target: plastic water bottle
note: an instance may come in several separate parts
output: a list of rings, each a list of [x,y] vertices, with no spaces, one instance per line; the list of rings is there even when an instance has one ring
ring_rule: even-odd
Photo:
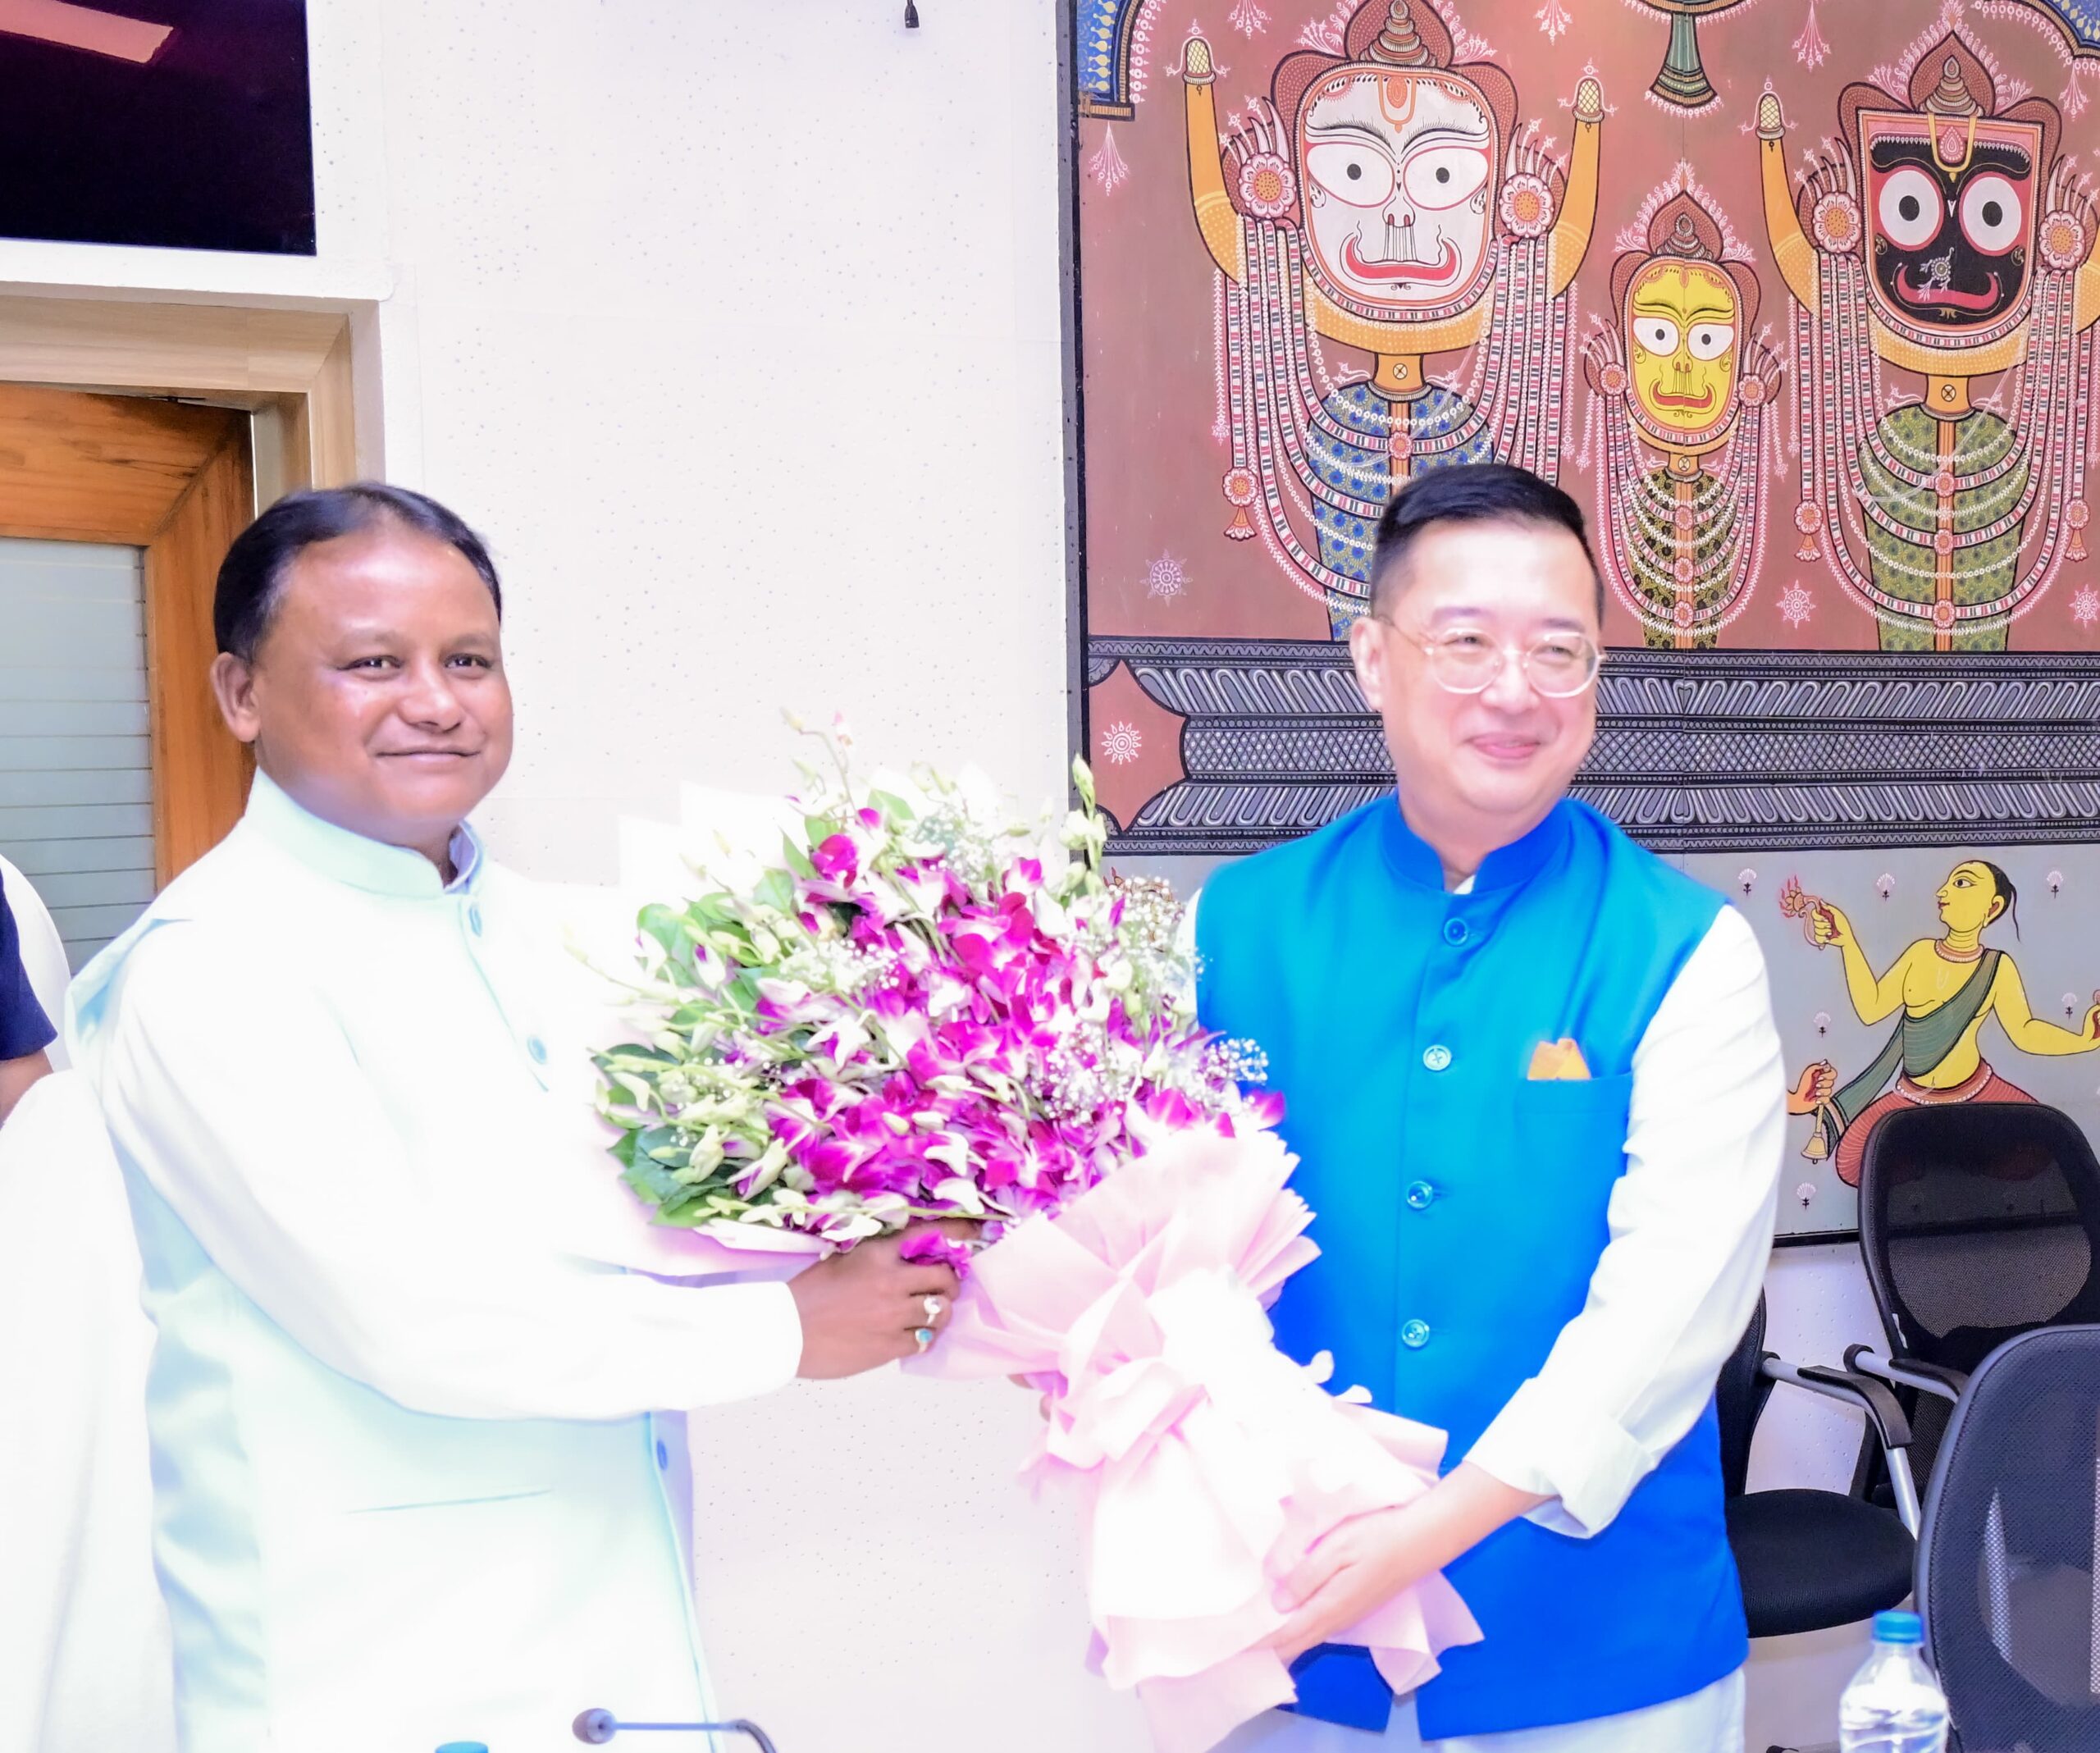
[[[1949,1715],[1946,1699],[1922,1655],[1923,1625],[1920,1616],[1911,1612],[1883,1611],[1874,1617],[1873,1650],[1843,1691],[1840,1705],[1840,1753],[1945,1753],[1949,1731]]]

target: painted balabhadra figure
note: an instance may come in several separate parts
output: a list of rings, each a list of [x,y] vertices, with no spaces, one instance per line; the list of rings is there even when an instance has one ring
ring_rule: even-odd
[[[1570,285],[1586,250],[1594,221],[1602,92],[1591,77],[1577,88],[1572,155],[1564,166],[1537,122],[1520,127],[1515,85],[1499,66],[1458,57],[1451,20],[1430,0],[1373,0],[1352,16],[1339,55],[1309,50],[1288,55],[1275,68],[1270,94],[1233,118],[1221,148],[1211,45],[1192,35],[1182,51],[1194,215],[1218,272],[1221,430],[1233,450],[1223,485],[1235,539],[1260,539],[1298,586],[1325,603],[1336,637],[1364,610],[1375,521],[1397,486],[1421,469],[1498,456],[1554,477],[1561,446]],[[1369,377],[1329,375],[1321,337],[1372,356]],[[1431,380],[1424,363],[1454,355],[1453,373]]]
[[[1590,447],[1599,498],[1599,555],[1617,596],[1640,619],[1649,646],[1708,648],[1747,605],[1759,574],[1765,531],[1765,486],[1778,461],[1769,410],[1780,378],[1779,363],[1754,333],[1761,293],[1748,250],[1737,241],[1724,216],[1682,165],[1623,233],[1610,277],[1611,313],[1585,346],[1585,372],[1594,396]]]
[[[1839,139],[1810,153],[1801,177],[1788,176],[1781,103],[1768,89],[1757,108],[1764,215],[1774,255],[1796,302],[1795,347],[1802,459],[1799,557],[1821,558],[1878,618],[1883,650],[2003,651],[2012,621],[2038,600],[2066,559],[2083,559],[2093,322],[2100,312],[2100,272],[2090,259],[2095,205],[2059,153],[2062,122],[2054,105],[2034,96],[1999,107],[2000,78],[1984,49],[1961,26],[1929,30],[1892,69],[1892,86],[1855,82],[1839,96]],[[1900,379],[1892,406],[1878,395],[1883,366],[1923,381],[1920,390]],[[1986,381],[2012,372],[1988,398]]]

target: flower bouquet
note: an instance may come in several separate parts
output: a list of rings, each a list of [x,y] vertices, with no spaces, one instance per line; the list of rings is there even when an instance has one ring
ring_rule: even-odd
[[[1348,1517],[1411,1501],[1435,1483],[1443,1434],[1372,1410],[1277,1353],[1263,1308],[1313,1254],[1271,1098],[1258,1093],[1259,1053],[1201,1030],[1179,906],[1163,884],[1104,875],[1105,829],[1084,764],[1073,767],[1080,801],[1055,833],[1013,825],[982,789],[928,774],[885,788],[856,785],[842,728],[827,738],[834,768],[810,781],[776,855],[703,867],[698,897],[642,910],[645,975],[632,986],[648,1037],[600,1053],[600,1109],[620,1132],[614,1153],[658,1221],[699,1232],[727,1267],[764,1252],[815,1254],[942,1217],[976,1221],[984,1241],[966,1250],[928,1227],[906,1245],[954,1258],[964,1282],[943,1339],[906,1367],[945,1377],[1024,1375],[1047,1395],[1046,1432],[1032,1470],[1080,1487],[1095,1660],[1112,1683],[1139,1693],[1162,1753],[1198,1753],[1295,1691],[1268,1639],[1284,1622],[1271,1590],[1313,1543]],[[1479,1632],[1444,1579],[1429,1577],[1352,1628],[1398,1691],[1432,1676],[1440,1651]]]

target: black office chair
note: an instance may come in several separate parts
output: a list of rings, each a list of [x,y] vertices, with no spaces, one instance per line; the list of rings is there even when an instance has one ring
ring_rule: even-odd
[[[2100,1746],[2100,1602],[2095,1596],[2096,1482],[2100,1482],[2100,1326],[2066,1326],[2029,1331],[2005,1342],[1976,1367],[1952,1416],[1926,1504],[1916,1582],[1933,1662],[1947,1696],[1961,1753],[2091,1753]]]
[[[2100,1320],[2100,1166],[2080,1129],[2062,1112],[2038,1103],[1922,1104],[1885,1116],[1870,1135],[1864,1157],[1859,1207],[1860,1251],[1887,1339],[1887,1353],[1858,1345],[1845,1352],[1845,1367],[1894,1383],[1912,1429],[1911,1464],[1920,1481],[1929,1482],[1949,1418],[1970,1372],[2000,1344],[2037,1328]],[[1858,1487],[1879,1501],[1890,1500],[1879,1458],[1863,1445]]]
[[[1751,1637],[1786,1635],[1849,1624],[1901,1603],[1911,1594],[1915,1549],[1910,1518],[1846,1493],[1796,1487],[1747,1492],[1746,1477],[1754,1429],[1775,1383],[1782,1381],[1851,1405],[1865,1415],[1873,1439],[1883,1446],[1895,1477],[1909,1480],[1903,1456],[1911,1433],[1894,1395],[1884,1384],[1867,1376],[1823,1367],[1791,1365],[1764,1349],[1765,1310],[1763,1299],[1716,1385],[1728,1536],[1737,1562]]]

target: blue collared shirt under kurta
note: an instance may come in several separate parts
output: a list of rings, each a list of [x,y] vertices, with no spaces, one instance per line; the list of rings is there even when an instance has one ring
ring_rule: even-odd
[[[43,1050],[54,1039],[55,1029],[41,1008],[22,963],[16,923],[6,897],[3,884],[0,884],[0,1061],[23,1057]]]
[[[1577,1314],[1608,1237],[1607,1203],[1623,1168],[1633,1056],[1664,996],[1717,916],[1720,899],[1637,847],[1594,810],[1564,801],[1536,830],[1486,860],[1469,893],[1447,892],[1439,861],[1387,797],[1310,836],[1217,871],[1205,885],[1198,918],[1200,1011],[1205,1025],[1263,1048],[1322,1255],[1290,1281],[1273,1314],[1281,1347],[1301,1362],[1331,1351],[1337,1388],[1362,1384],[1379,1407],[1447,1430],[1446,1468],[1457,1464]],[[1615,1714],[1691,1693],[1732,1672],[1747,1655],[1739,1586],[1727,1543],[1712,1404],[1605,1528],[1585,1541],[1519,1519],[1491,1536],[1447,1571],[1483,1627],[1482,1642],[1450,1651],[1418,1701],[1425,1738],[1498,1732]],[[1361,1648],[1326,1646],[1297,1668],[1302,1713],[1368,1729],[1384,1727],[1390,1696]],[[1585,1080],[1531,1080],[1536,1048],[1565,1037],[1578,1043],[1591,1075]]]

